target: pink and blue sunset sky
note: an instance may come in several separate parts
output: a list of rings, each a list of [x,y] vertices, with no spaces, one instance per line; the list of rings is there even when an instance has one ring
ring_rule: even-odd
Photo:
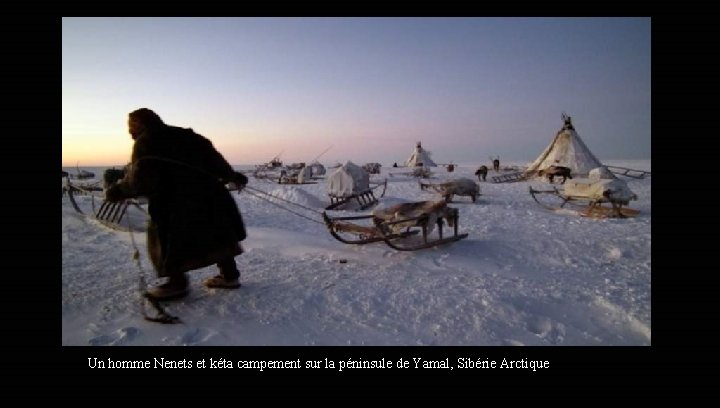
[[[437,163],[483,162],[496,155],[507,160],[535,160],[562,125],[561,112],[567,112],[584,142],[599,159],[650,159],[651,129],[651,18],[62,18],[62,165],[100,166],[121,165],[128,161],[132,144],[126,128],[127,113],[142,106],[155,110],[167,124],[191,128],[209,138],[231,164],[260,164],[280,153],[284,162],[309,161],[331,146],[320,162],[378,162],[388,165],[406,160],[419,140]]]

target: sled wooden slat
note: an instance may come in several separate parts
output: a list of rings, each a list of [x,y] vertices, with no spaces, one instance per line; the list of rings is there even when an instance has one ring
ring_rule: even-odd
[[[128,228],[124,221],[127,215],[127,209],[131,204],[137,207],[140,211],[145,212],[136,200],[124,200],[120,202],[111,202],[104,200],[98,209],[95,212],[93,200],[93,216],[91,217],[84,213],[78,204],[75,195],[90,195],[95,198],[90,191],[72,184],[68,181],[63,190],[67,195],[75,211],[87,217],[93,218],[102,224],[110,228],[127,232]]]
[[[505,183],[522,181],[526,179],[526,177],[523,173],[519,172],[513,172],[515,173],[510,173],[497,176],[492,176],[492,183]]]
[[[327,210],[332,210],[341,207],[341,206],[354,200],[359,206],[359,210],[364,210],[378,203],[378,198],[374,195],[374,190],[382,186],[383,188],[380,198],[384,196],[387,186],[387,179],[385,181],[365,191],[344,197],[329,195],[331,204],[324,209]]]
[[[636,170],[623,167],[606,165],[605,167],[609,170],[614,174],[638,179],[642,179],[646,177],[651,175],[651,172],[640,170]]]

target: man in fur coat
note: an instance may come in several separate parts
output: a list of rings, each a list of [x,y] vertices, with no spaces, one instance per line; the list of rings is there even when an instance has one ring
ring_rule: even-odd
[[[168,282],[148,291],[148,295],[159,300],[177,299],[189,294],[189,283],[185,272],[214,264],[219,268],[219,274],[203,282],[207,287],[232,289],[240,287],[240,273],[233,258],[243,252],[240,242],[247,237],[242,218],[235,202],[224,184],[233,184],[241,190],[249,180],[241,173],[235,172],[209,140],[189,129],[166,125],[156,113],[145,107],[129,113],[129,132],[135,141],[126,178],[106,191],[106,199],[112,202],[142,196],[148,199],[150,219],[147,232],[148,253],[159,277],[168,277]]]

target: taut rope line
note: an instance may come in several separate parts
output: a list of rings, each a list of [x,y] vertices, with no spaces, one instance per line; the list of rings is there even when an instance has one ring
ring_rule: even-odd
[[[263,200],[277,207],[299,216],[308,220],[314,222],[324,225],[324,222],[319,221],[294,211],[289,208],[274,202],[269,198],[264,197],[258,194],[253,193],[248,190],[248,194]],[[283,198],[274,196],[266,192],[246,185],[243,189],[252,190],[263,194],[274,199],[280,200],[299,207],[311,212],[321,215],[323,213],[313,208],[312,208],[293,202]]]

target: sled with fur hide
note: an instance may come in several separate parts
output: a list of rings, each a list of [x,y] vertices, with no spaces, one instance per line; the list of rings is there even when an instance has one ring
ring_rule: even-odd
[[[536,190],[529,186],[529,192],[533,199],[542,207],[557,212],[569,209],[566,205],[572,206],[580,216],[594,218],[626,218],[638,215],[640,211],[625,207],[632,200],[636,200],[637,196],[633,193],[619,180],[597,180],[577,179],[575,180],[568,180],[562,191],[556,187],[551,190]]]
[[[432,247],[460,240],[467,237],[468,233],[458,234],[458,227],[459,211],[455,208],[448,207],[446,201],[422,201],[394,205],[384,209],[375,210],[372,215],[343,217],[330,217],[325,211],[322,216],[331,235],[339,241],[348,244],[364,244],[382,241],[393,249],[400,251],[413,251]],[[453,232],[445,237],[443,228],[446,222]],[[362,220],[366,221],[365,225],[357,223]],[[432,234],[435,229],[438,234]]]

